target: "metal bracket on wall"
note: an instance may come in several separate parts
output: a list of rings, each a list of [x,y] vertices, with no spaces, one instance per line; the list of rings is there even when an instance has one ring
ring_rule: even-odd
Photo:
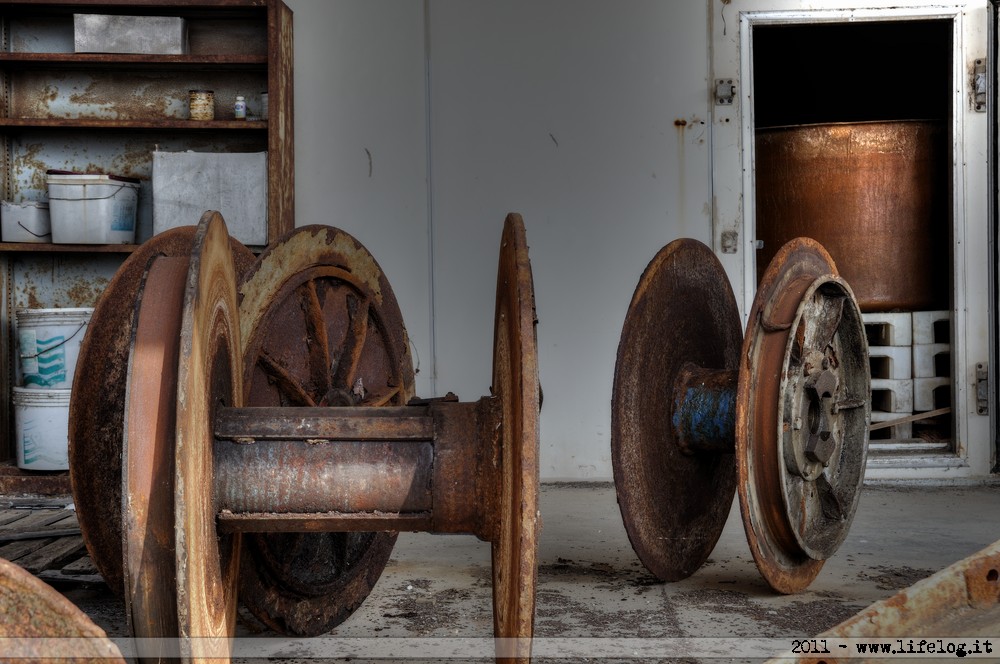
[[[974,62],[972,85],[973,93],[973,106],[975,111],[980,112],[985,112],[987,107],[987,93],[988,87],[987,64],[985,58],[978,58]]]
[[[989,389],[988,385],[989,373],[987,363],[977,363],[976,368],[976,387],[977,409],[977,414],[982,415],[988,415],[989,411]]]
[[[721,249],[723,254],[734,254],[738,252],[739,238],[739,232],[735,230],[730,230],[721,232]]]
[[[734,101],[736,91],[736,87],[734,83],[734,79],[716,79],[714,92],[717,105],[732,105]]]

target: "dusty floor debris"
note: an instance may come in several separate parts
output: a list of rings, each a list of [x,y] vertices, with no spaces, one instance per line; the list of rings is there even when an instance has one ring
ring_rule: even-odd
[[[805,593],[787,596],[772,593],[753,565],[736,505],[707,564],[686,581],[661,585],[640,565],[627,540],[611,484],[543,484],[541,499],[543,521],[536,614],[536,636],[547,638],[642,638],[665,639],[688,637],[721,639],[809,637],[829,629],[865,607],[1000,539],[1000,488],[996,485],[945,487],[916,486],[864,488],[859,509],[847,541]],[[399,649],[398,661],[407,663],[405,643],[413,637],[488,639],[492,633],[489,545],[471,537],[402,533],[383,576],[361,608],[330,635],[342,639],[385,639]],[[104,588],[67,590],[67,595],[112,637],[127,635],[122,604]],[[274,637],[243,612],[238,630],[240,636]],[[277,662],[317,662],[307,652],[290,647]],[[663,661],[699,661],[683,652],[663,652]],[[628,660],[625,651],[620,658],[596,660],[606,663]],[[233,661],[248,663],[265,660],[244,658]],[[369,661],[355,658],[325,661]]]

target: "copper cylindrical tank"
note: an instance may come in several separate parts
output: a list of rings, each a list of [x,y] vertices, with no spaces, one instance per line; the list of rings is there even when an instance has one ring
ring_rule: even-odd
[[[756,238],[764,242],[756,257],[759,280],[768,263],[784,242],[798,236],[808,236],[822,243],[834,259],[841,274],[851,286],[863,311],[949,309],[951,276],[951,162],[946,125],[928,120],[823,124],[757,129],[755,146]]]

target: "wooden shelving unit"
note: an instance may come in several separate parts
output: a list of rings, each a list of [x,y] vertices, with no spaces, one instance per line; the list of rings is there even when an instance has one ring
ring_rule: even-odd
[[[151,171],[153,151],[267,152],[267,236],[270,241],[294,228],[294,171],[292,11],[280,0],[7,0],[0,5],[0,199],[16,202],[46,200],[45,171],[49,169],[112,173],[141,180],[136,245],[66,245],[0,242],[0,293],[4,297],[0,333],[0,463],[15,457],[11,387],[14,383],[13,314],[19,308],[91,307],[121,261],[152,233]],[[73,14],[113,14],[181,17],[189,32],[189,50],[184,55],[150,54],[74,53]],[[207,123],[188,119],[188,90],[209,88],[215,91],[216,119]],[[236,120],[231,106],[237,94],[245,95],[252,120]],[[268,118],[260,118],[262,91],[269,96]]]

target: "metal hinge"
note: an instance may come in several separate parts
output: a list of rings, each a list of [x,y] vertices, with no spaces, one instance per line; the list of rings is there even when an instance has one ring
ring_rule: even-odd
[[[717,105],[732,105],[734,101],[736,89],[733,79],[716,79],[714,94]]]
[[[989,387],[988,383],[989,373],[987,363],[977,363],[976,368],[976,385],[977,413],[980,415],[988,415],[989,411]]]
[[[986,62],[986,58],[979,58],[974,61],[974,66],[972,82],[973,96],[973,106],[975,111],[980,112],[985,112],[987,105],[987,97],[988,83]]]

